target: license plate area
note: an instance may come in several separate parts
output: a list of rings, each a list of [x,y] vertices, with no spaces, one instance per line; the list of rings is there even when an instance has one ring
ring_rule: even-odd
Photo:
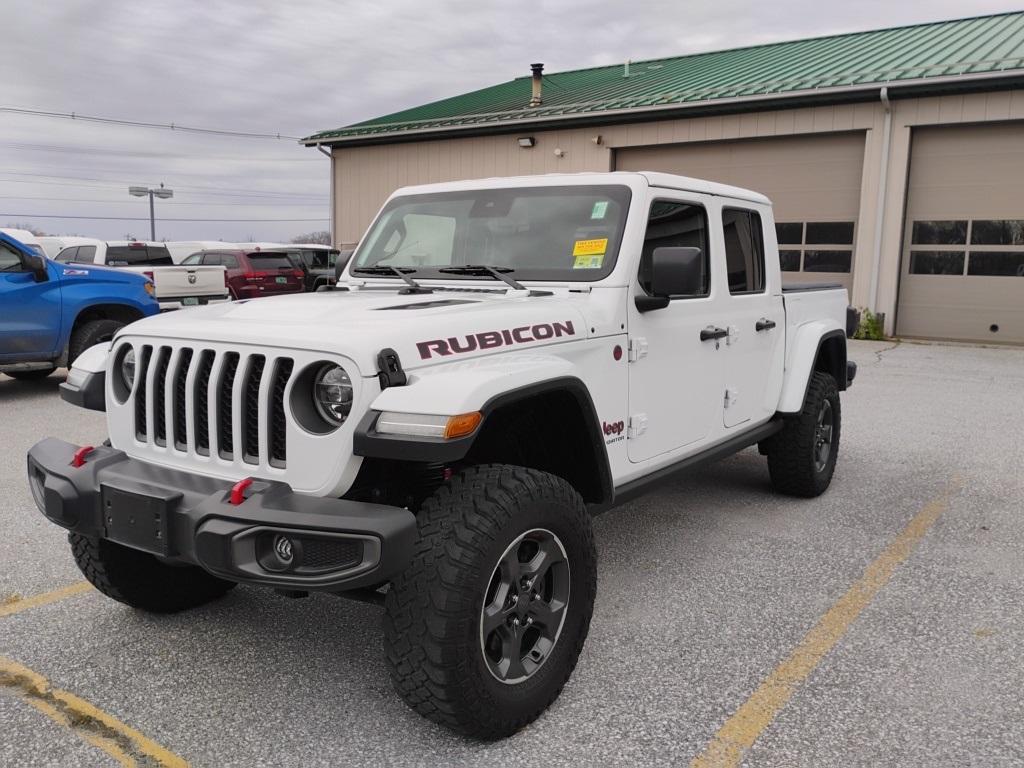
[[[181,302],[183,306],[194,306],[199,305],[200,301],[198,297],[184,297]]]
[[[134,548],[159,555],[170,555],[169,528],[169,515],[180,497],[178,493],[170,492],[166,494],[150,495],[127,490],[104,484],[101,488],[101,501],[106,539]]]
[[[288,280],[287,277],[276,277],[276,283],[279,284],[287,284]]]

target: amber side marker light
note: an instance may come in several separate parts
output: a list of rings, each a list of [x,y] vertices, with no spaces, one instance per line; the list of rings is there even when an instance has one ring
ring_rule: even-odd
[[[444,434],[444,439],[451,439],[465,436],[470,434],[478,427],[482,420],[482,414],[478,412],[470,413],[452,416],[448,420]]]

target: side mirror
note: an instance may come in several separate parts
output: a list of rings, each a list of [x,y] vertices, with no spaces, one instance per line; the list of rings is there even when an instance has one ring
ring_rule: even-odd
[[[702,249],[695,247],[662,247],[654,249],[651,257],[650,274],[650,295],[637,296],[635,300],[638,310],[643,312],[666,307],[671,297],[686,296],[697,296],[705,294],[705,265]]]
[[[354,252],[354,248],[353,250],[343,250],[338,253],[334,267],[335,281],[339,280]]]
[[[35,282],[44,282],[48,280],[48,275],[45,258],[36,254],[33,254],[24,256],[24,264],[28,271],[32,272]]]

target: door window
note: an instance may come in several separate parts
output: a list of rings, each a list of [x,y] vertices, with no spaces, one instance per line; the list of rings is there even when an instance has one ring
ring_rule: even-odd
[[[18,252],[8,246],[6,243],[0,242],[0,272],[10,272],[23,271],[21,258]]]
[[[685,298],[696,298],[710,295],[710,263],[709,259],[707,214],[703,206],[679,201],[655,200],[651,206],[641,257],[639,271],[639,282],[645,293],[650,294],[651,270],[651,261],[654,249],[662,247],[696,247],[701,249],[703,258],[703,287],[700,293]]]
[[[93,264],[95,259],[96,251],[96,246],[91,245],[87,246],[81,246],[77,249],[77,253],[74,258],[75,263]]]
[[[61,263],[69,263],[74,261],[79,247],[69,247],[61,250],[58,254],[55,260]]]
[[[203,255],[202,260],[203,265],[211,265],[216,266],[222,264],[222,256],[219,254],[215,254],[209,253]]]
[[[203,253],[196,253],[190,255],[181,262],[182,265],[199,265],[203,256]]]
[[[228,269],[237,269],[239,266],[237,257],[233,255],[222,255],[222,265]]]
[[[737,209],[724,209],[722,215],[729,288],[731,294],[762,293],[766,288],[762,222],[759,214],[753,211]]]

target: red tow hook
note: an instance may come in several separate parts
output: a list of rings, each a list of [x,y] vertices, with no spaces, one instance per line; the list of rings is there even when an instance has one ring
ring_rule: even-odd
[[[86,457],[95,450],[94,446],[84,446],[77,449],[73,455],[70,466],[74,468],[81,468],[86,462]]]
[[[229,503],[232,505],[239,505],[243,503],[245,499],[245,492],[253,482],[253,480],[250,476],[239,481],[231,488]]]

